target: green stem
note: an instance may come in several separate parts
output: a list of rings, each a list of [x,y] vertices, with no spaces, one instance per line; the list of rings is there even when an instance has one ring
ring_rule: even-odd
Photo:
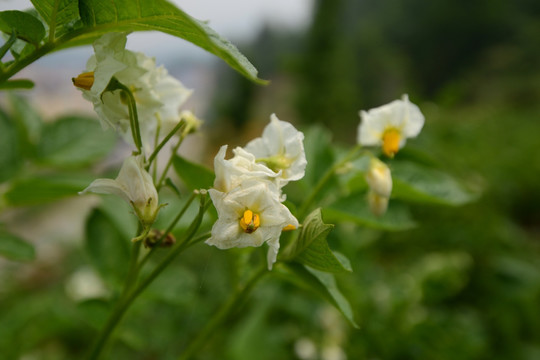
[[[2,59],[9,50],[14,43],[17,39],[17,34],[15,30],[13,30],[11,34],[9,39],[6,42],[0,49],[0,59]]]
[[[55,49],[58,43],[47,43],[42,46],[36,49],[31,53],[27,56],[21,59],[16,61],[6,69],[4,73],[0,75],[0,84],[6,81],[21,70],[27,66],[31,64],[43,56]]]
[[[225,304],[223,304],[219,310],[214,316],[190,343],[179,358],[179,360],[185,360],[189,359],[201,349],[207,342],[211,335],[215,333],[217,328],[223,324],[232,314],[236,310],[237,310],[241,302],[245,300],[256,284],[264,275],[269,273],[265,266],[258,271],[244,284],[244,286],[236,291]]]
[[[151,164],[158,154],[163,147],[181,127],[185,126],[185,122],[184,121],[180,121],[167,135],[159,144],[154,150],[153,152],[148,159],[147,170],[149,169]]]
[[[206,199],[206,194],[201,194],[201,198],[199,212],[187,232],[183,240],[175,245],[161,263],[157,265],[150,275],[146,278],[134,289],[122,296],[105,325],[89,355],[88,360],[96,360],[100,355],[106,343],[113,331],[133,302],[153,281],[187,246],[199,227],[205,212],[208,206]]]
[[[139,155],[142,151],[142,142],[139,123],[137,110],[136,101],[130,89],[126,86],[114,78],[113,78],[109,84],[106,90],[114,90],[118,89],[124,92],[127,96],[129,119],[130,117],[130,126],[134,142],[137,149]]]
[[[329,168],[316,185],[303,203],[298,212],[298,218],[303,219],[306,215],[317,196],[330,180],[337,170],[343,166],[348,162],[352,160],[359,155],[358,153],[362,146],[357,145],[342,159]]]
[[[157,184],[156,189],[159,191],[161,188],[172,163],[174,156],[182,143],[186,135],[185,133],[182,133],[177,144],[176,144],[172,150],[171,155],[167,163],[159,180]]]
[[[142,241],[138,241],[133,244],[131,251],[130,261],[128,273],[124,287],[122,295],[123,296],[130,291],[137,279],[139,271],[137,264],[140,252],[141,245]],[[143,231],[141,226],[139,224],[139,228],[138,232],[139,234]]]
[[[145,256],[141,261],[138,266],[139,270],[141,269],[151,256],[154,253],[161,243],[173,229],[185,213],[195,198],[197,194],[193,192],[189,199],[181,210],[173,220],[162,235],[154,245],[154,246]]]

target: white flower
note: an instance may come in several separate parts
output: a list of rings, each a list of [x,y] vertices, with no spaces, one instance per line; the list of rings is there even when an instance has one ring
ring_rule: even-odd
[[[144,168],[143,159],[142,155],[137,156],[130,156],[125,160],[117,177],[115,180],[109,179],[96,179],[85,189],[80,194],[91,192],[101,194],[113,194],[119,196],[126,201],[131,204],[142,224],[146,226],[153,223],[159,209],[158,202],[158,194],[151,177]]]
[[[385,197],[390,197],[392,189],[392,179],[390,170],[387,165],[383,162],[376,158],[371,158],[370,166],[367,172],[365,177],[370,189],[376,193],[380,196]]]
[[[234,155],[233,159],[225,160],[227,145],[223,145],[214,159],[214,169],[216,176],[214,183],[214,188],[223,192],[228,192],[236,187],[245,180],[251,179],[272,180],[281,174],[276,173],[263,164],[257,163],[254,155],[246,151],[239,146],[233,150]]]
[[[303,141],[304,137],[303,133],[295,129],[294,126],[287,122],[279,120],[275,114],[272,114],[270,123],[265,127],[262,137],[252,140],[245,146],[245,150],[255,155],[257,162],[264,163],[275,172],[282,171],[280,177],[282,180],[281,186],[284,186],[287,182],[301,179],[305,173],[305,168],[307,163],[305,155]]]
[[[148,151],[150,142],[154,139],[159,123],[161,128],[160,135],[166,135],[180,120],[179,107],[186,101],[192,91],[187,89],[176,79],[170,76],[165,68],[156,66],[154,58],[150,58],[141,53],[136,53],[125,49],[126,40],[126,33],[107,33],[94,42],[95,55],[88,60],[87,67],[87,72],[74,79],[74,84],[82,90],[85,98],[93,103],[95,111],[99,115],[103,128],[112,127],[119,131],[129,142],[131,133],[129,128],[130,124],[127,104],[120,90],[104,92],[113,77],[128,88],[133,93],[136,103],[142,139]]]
[[[298,227],[298,221],[291,213],[288,208],[281,203],[279,190],[273,182],[249,179],[242,182],[229,192],[222,192],[215,189],[209,189],[210,196],[218,213],[218,219],[213,226],[211,236],[205,243],[224,249],[235,247],[257,247],[266,242],[269,246],[267,261],[270,270],[276,259],[279,248],[279,240],[282,230],[289,225]]]
[[[361,121],[358,130],[358,135],[357,139],[358,143],[364,146],[382,146],[383,151],[387,156],[392,157],[401,148],[405,145],[406,139],[416,137],[420,132],[424,123],[424,117],[417,106],[409,102],[408,96],[404,94],[401,100],[396,100],[388,104],[366,111],[360,111]]]

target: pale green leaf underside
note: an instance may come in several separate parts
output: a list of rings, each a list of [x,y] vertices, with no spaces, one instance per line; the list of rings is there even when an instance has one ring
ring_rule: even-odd
[[[264,83],[263,80],[258,79],[255,67],[240,53],[236,47],[227,40],[221,37],[204,23],[193,18],[165,0],[111,0],[107,1],[97,0],[79,0],[81,19],[86,27],[81,30],[81,34],[70,41],[76,44],[95,38],[99,34],[112,31],[144,31],[157,30],[187,40],[221,58],[233,68],[255,82]]]

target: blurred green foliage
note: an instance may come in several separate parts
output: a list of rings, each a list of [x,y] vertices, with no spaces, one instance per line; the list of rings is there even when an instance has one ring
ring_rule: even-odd
[[[332,185],[358,196],[358,202],[332,199],[329,193],[317,200],[333,204],[323,211],[323,221],[346,220],[329,234],[330,249],[348,255],[353,272],[337,275],[337,285],[349,300],[359,329],[355,329],[319,298],[277,277],[267,277],[199,354],[198,359],[299,359],[301,343],[310,342],[319,354],[307,359],[321,359],[323,350],[337,345],[351,359],[539,359],[540,355],[540,155],[538,142],[540,107],[538,27],[540,23],[539,4],[534,1],[498,1],[452,2],[319,0],[316,4],[313,23],[307,34],[278,34],[266,29],[252,49],[245,52],[273,84],[260,90],[239,77],[232,81],[226,96],[216,100],[215,127],[232,118],[248,132],[250,119],[265,121],[273,110],[306,125],[313,122],[329,127],[341,143],[353,142],[359,119],[356,113],[398,97],[408,91],[427,117],[423,133],[395,157],[396,186],[387,217],[376,219],[363,210],[365,185],[359,179],[333,178]],[[8,261],[1,273],[0,308],[10,310],[0,312],[0,353],[4,359],[19,359],[23,354],[40,359],[70,359],[82,357],[89,342],[103,324],[119,289],[112,286],[122,274],[102,270],[125,261],[125,249],[115,241],[134,235],[125,229],[135,229],[127,205],[108,197],[89,217],[89,223],[101,223],[100,228],[89,227],[87,236],[107,240],[97,231],[110,228],[107,256],[101,258],[77,243],[63,247],[56,263],[39,259],[33,267]],[[105,357],[113,359],[174,359],[252,267],[257,257],[265,258],[263,250],[232,249],[225,252],[212,247],[195,246],[182,256],[137,300],[118,329]],[[62,122],[45,127],[28,109],[13,99],[11,111],[0,113],[0,143],[1,181],[11,180],[4,199],[10,205],[36,205],[27,189],[38,184],[46,188],[50,182],[37,180],[51,168],[72,174],[73,179],[51,188],[54,196],[81,188],[81,167],[95,163],[104,153],[88,152],[88,158],[69,157],[69,141],[56,148],[39,139],[44,132],[59,133]],[[291,201],[302,197],[341,150],[329,148],[331,134],[320,128],[306,128],[306,149],[316,154],[303,181],[288,188]],[[106,294],[81,301],[69,295],[69,279],[92,264],[105,275]],[[449,181],[440,175],[442,170],[456,174],[468,188],[481,195],[475,202],[456,208],[441,200],[438,185]],[[430,169],[422,189],[424,196],[409,209],[402,204],[412,198],[406,181],[415,171],[403,163]],[[187,220],[174,230],[177,235],[189,224]],[[28,125],[17,128],[17,116]],[[24,256],[25,245],[21,245],[17,256]],[[38,208],[47,200],[37,198]],[[205,170],[193,167],[195,175]],[[156,261],[166,252],[160,249]]]

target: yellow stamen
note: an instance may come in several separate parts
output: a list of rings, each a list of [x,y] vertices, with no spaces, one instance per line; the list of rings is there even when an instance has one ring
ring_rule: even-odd
[[[243,215],[240,219],[239,223],[244,232],[250,234],[257,230],[259,228],[260,224],[260,218],[258,214],[254,213],[250,210],[249,209],[244,211]]]
[[[386,130],[383,134],[383,139],[382,137],[383,143],[382,147],[385,155],[392,158],[398,152],[401,138],[401,134],[400,131],[394,128],[391,128]]]
[[[286,226],[281,230],[284,231],[289,231],[296,230],[296,226],[295,226],[291,224],[290,224]]]
[[[87,72],[79,75],[75,78],[72,78],[73,84],[77,87],[86,90],[90,90],[94,82],[94,72]]]

